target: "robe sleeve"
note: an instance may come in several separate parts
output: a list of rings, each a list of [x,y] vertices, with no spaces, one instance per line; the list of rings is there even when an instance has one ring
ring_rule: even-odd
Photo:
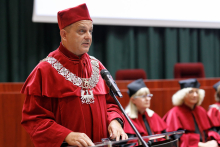
[[[150,126],[153,128],[151,128],[154,132],[154,133],[158,134],[165,130],[166,130],[167,126],[166,124],[157,113],[154,113],[152,117],[150,119]]]
[[[109,126],[110,122],[116,118],[120,118],[123,122],[124,125],[125,121],[125,117],[114,100],[108,93],[107,98],[107,102],[106,100],[107,104],[107,122]]]
[[[107,125],[109,125],[111,121],[115,119],[115,118],[119,118],[122,119],[124,125],[125,123],[125,119],[126,119],[125,117],[119,108],[115,101],[110,95],[111,94],[107,94],[106,100],[107,108]],[[99,61],[100,72],[102,69],[106,69],[102,63],[100,62]],[[107,85],[105,84],[104,83],[106,91],[109,91],[109,89]]]
[[[173,109],[166,113],[164,117],[163,118],[163,119],[166,123],[167,124],[167,128],[166,131],[168,132],[177,131],[179,129],[183,129],[182,123],[180,122],[179,117],[177,113],[176,114],[174,109]]]
[[[211,107],[207,113],[211,123],[212,127],[219,127],[220,125],[220,113],[218,109],[217,111],[217,109],[213,107],[212,109]]]
[[[207,132],[208,138],[208,140],[213,140],[213,139],[217,141],[219,145],[220,143],[220,136],[217,132],[213,131],[209,131]]]
[[[180,147],[198,147],[199,139],[199,137],[200,139],[199,134],[191,133],[186,133],[188,134],[183,134],[180,139]]]
[[[53,106],[56,103],[52,102],[56,99],[46,98],[44,98],[36,96],[27,95],[23,106],[22,115],[22,119],[21,123],[24,128],[26,129],[30,136],[35,146],[40,147],[52,146],[55,147],[60,147],[66,136],[72,131],[56,123],[54,113],[52,112]]]

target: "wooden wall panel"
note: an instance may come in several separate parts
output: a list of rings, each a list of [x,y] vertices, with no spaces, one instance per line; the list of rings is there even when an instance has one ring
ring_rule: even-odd
[[[22,82],[17,82],[15,83],[0,83],[0,93],[7,92],[20,92],[21,88],[22,88],[23,84]]]
[[[31,141],[29,136],[20,123],[21,121],[21,114],[24,100],[25,96],[19,93],[14,92],[12,93],[1,93],[0,96],[0,113],[1,111],[0,118],[0,144],[6,147],[6,146],[9,147],[33,147],[33,143]]]

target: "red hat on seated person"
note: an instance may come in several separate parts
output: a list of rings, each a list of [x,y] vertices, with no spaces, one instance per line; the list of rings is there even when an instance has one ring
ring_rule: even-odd
[[[71,24],[81,20],[89,20],[93,21],[92,20],[89,13],[88,9],[85,3],[71,8],[70,8],[60,11],[57,13],[58,25],[60,30]]]

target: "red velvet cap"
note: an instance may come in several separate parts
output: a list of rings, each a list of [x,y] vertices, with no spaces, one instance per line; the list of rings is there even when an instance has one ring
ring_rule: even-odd
[[[58,12],[57,16],[59,28],[60,30],[71,24],[81,20],[90,20],[92,21],[91,17],[90,17],[88,9],[85,3],[74,7],[63,10]]]

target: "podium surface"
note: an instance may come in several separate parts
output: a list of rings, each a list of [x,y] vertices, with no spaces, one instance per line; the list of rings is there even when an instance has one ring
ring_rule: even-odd
[[[146,136],[142,136],[142,137],[147,143],[150,140],[154,140],[160,138],[167,138],[166,140],[152,143],[148,143],[148,146],[151,147],[177,147],[178,145],[178,139],[173,140],[168,138],[172,135],[181,134],[185,133],[185,131],[184,130],[180,130],[178,131],[170,132],[159,134],[152,135]],[[90,147],[130,147],[132,146],[137,147],[142,147],[142,145],[137,143],[139,142],[139,141],[138,137],[133,137],[125,140],[116,141],[112,141],[108,139],[110,138],[104,138],[103,137],[102,142],[98,142],[94,143],[96,145]],[[60,147],[75,147],[73,146],[64,145]]]

